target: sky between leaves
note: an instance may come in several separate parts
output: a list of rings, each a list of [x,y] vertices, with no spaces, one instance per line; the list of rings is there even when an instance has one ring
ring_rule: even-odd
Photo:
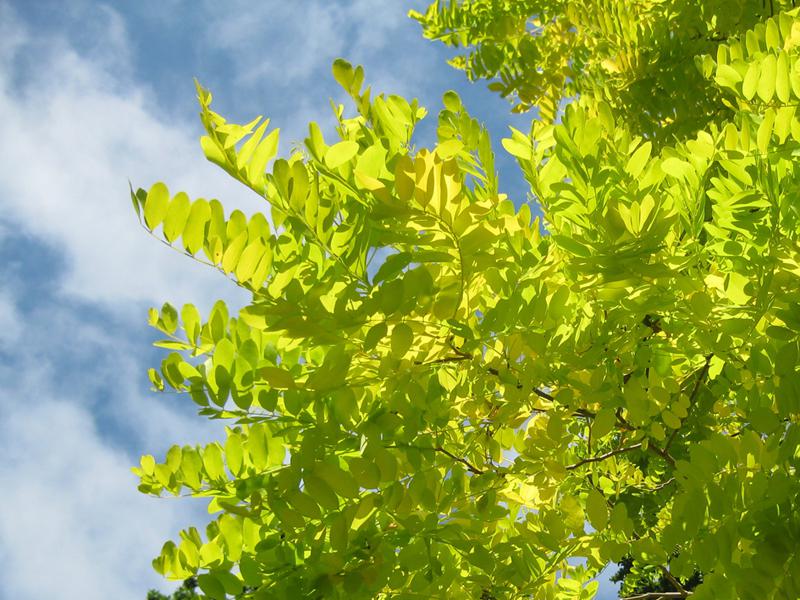
[[[308,121],[317,120],[329,136],[334,129],[328,99],[346,102],[330,74],[331,61],[340,56],[363,66],[372,89],[419,98],[431,113],[421,127],[417,144],[431,143],[442,92],[456,88],[470,111],[489,126],[495,138],[502,189],[520,201],[526,193],[512,161],[498,146],[510,123],[525,131],[527,117],[510,117],[507,105],[480,85],[472,86],[446,65],[447,51],[422,39],[417,25],[404,16],[409,8],[423,9],[426,1],[368,0],[229,0],[148,0],[106,3],[88,0],[0,0],[0,111],[4,123],[0,153],[0,379],[0,486],[5,500],[0,519],[0,599],[140,600],[150,587],[171,590],[149,567],[161,544],[188,523],[205,524],[204,506],[185,500],[157,500],[138,494],[130,468],[142,453],[162,454],[170,444],[210,441],[219,435],[223,427],[196,416],[192,404],[172,396],[150,394],[145,369],[160,360],[145,320],[148,306],[192,302],[203,310],[222,297],[234,308],[247,299],[220,275],[165,248],[139,228],[128,199],[128,180],[143,188],[160,179],[194,197],[219,198],[227,208],[252,213],[264,204],[204,159],[198,143],[200,132],[193,76],[215,93],[215,109],[237,123],[265,113],[282,131],[282,152],[304,138]],[[604,583],[601,598],[616,598],[613,586]]]

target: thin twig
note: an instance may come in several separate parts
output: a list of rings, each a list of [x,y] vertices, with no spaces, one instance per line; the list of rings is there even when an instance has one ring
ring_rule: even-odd
[[[688,592],[682,585],[671,573],[665,566],[661,565],[660,569],[663,575],[677,591],[683,595],[683,597],[688,596]]]
[[[566,467],[567,470],[574,470],[586,464],[603,461],[614,456],[638,449],[642,447],[642,442],[610,451],[604,454],[584,459],[572,465]]]
[[[648,449],[663,458],[673,466],[675,465],[675,461],[673,457],[665,450],[653,445],[648,445]]]
[[[621,598],[621,600],[646,600],[650,599],[654,600],[658,600],[670,598],[683,598],[692,594],[689,592],[685,595],[678,592],[650,592],[643,594]]]
[[[462,362],[473,358],[470,356],[457,355],[459,356],[450,356],[437,359],[425,362],[419,361],[415,361],[415,365],[422,366],[427,366],[439,364],[453,363],[458,362]]]
[[[448,451],[440,446],[438,446],[433,449],[446,455],[456,461],[460,462],[466,466],[469,471],[475,474],[479,475],[485,473],[485,471],[480,469],[469,462],[469,461],[462,457],[459,457]]]
[[[687,417],[681,422],[681,426],[688,418],[688,413],[693,407],[702,382],[703,382],[710,368],[710,362],[714,353],[706,355],[705,359],[705,363],[699,373],[692,391],[689,398],[689,407],[687,411]],[[668,453],[669,448],[676,437],[680,428],[673,430],[663,450]]]

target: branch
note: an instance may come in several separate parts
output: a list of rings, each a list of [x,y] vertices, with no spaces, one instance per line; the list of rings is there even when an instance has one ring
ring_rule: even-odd
[[[543,399],[550,401],[555,401],[555,398],[551,395],[538,388],[534,387],[532,391],[536,395]],[[493,367],[488,367],[486,371],[495,376],[499,376],[499,370]],[[524,387],[522,383],[517,380],[516,385],[516,389],[523,389]]]
[[[712,353],[705,356],[705,363],[701,369],[689,398],[689,407],[687,411],[687,417],[681,422],[681,426],[688,418],[688,411],[690,411],[694,405],[701,384],[705,378],[710,368],[710,362],[714,355]],[[669,448],[676,437],[679,429],[675,429],[670,436],[664,448],[664,452],[668,452]]]
[[[438,446],[433,449],[446,455],[452,459],[465,465],[470,472],[477,475],[483,474],[486,472],[478,468],[472,464],[464,458],[456,456],[442,447]]]
[[[662,565],[660,569],[663,575],[680,594],[684,597],[688,596],[688,592],[682,585],[671,573],[667,568]]]
[[[652,445],[648,445],[648,449],[663,458],[673,466],[675,465],[675,461],[673,457],[668,453],[666,449],[662,449],[656,446]]]
[[[458,355],[456,356],[450,356],[437,359],[425,362],[419,361],[415,361],[414,365],[422,366],[426,366],[467,361],[472,359],[472,356]]]
[[[565,468],[568,470],[574,470],[586,464],[603,461],[614,456],[638,449],[642,447],[642,442],[614,450],[601,455],[587,458]]]
[[[650,599],[654,600],[658,600],[670,598],[685,598],[692,593],[687,591],[686,595],[679,592],[650,592],[643,594],[621,598],[621,600],[646,600]]]

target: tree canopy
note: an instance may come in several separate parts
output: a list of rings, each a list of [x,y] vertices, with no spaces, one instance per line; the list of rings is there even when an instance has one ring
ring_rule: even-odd
[[[206,417],[227,421],[222,440],[203,446],[173,446],[161,461],[146,455],[135,470],[143,493],[207,497],[214,519],[203,531],[191,526],[165,545],[153,566],[170,579],[194,578],[208,598],[449,598],[579,600],[595,597],[597,572],[611,561],[622,562],[623,595],[632,595],[649,581],[672,586],[658,596],[722,600],[800,598],[800,483],[797,479],[800,400],[799,214],[800,169],[800,14],[782,2],[696,2],[640,0],[624,12],[616,1],[476,1],[434,5],[421,19],[426,35],[473,48],[456,63],[525,106],[541,108],[528,131],[513,130],[502,146],[516,158],[532,192],[526,201],[500,195],[490,136],[453,91],[444,94],[434,148],[415,148],[412,131],[427,112],[415,101],[371,92],[361,68],[337,59],[332,74],[352,98],[355,116],[336,106],[337,139],[327,140],[313,122],[303,148],[277,159],[278,130],[261,117],[240,126],[211,110],[211,93],[198,85],[205,156],[266,200],[269,209],[248,217],[238,210],[226,214],[220,202],[171,193],[162,182],[130,193],[143,227],[175,249],[210,265],[253,294],[251,303],[233,315],[221,301],[205,317],[192,305],[151,310],[150,323],[166,336],[158,345],[171,351],[150,374],[154,387],[185,393]]]

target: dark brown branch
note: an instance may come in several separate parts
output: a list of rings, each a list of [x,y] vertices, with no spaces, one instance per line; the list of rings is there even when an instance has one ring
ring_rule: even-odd
[[[534,387],[532,391],[536,395],[541,398],[550,401],[555,401],[554,397],[548,393],[544,391],[539,388]],[[499,376],[500,374],[499,370],[493,367],[488,367],[487,372],[495,376]],[[515,385],[516,389],[522,389],[525,387],[521,382],[517,381]]]
[[[574,470],[586,464],[603,461],[614,456],[642,448],[642,443],[639,443],[610,451],[604,454],[584,459],[572,465],[566,467],[567,470]]]
[[[666,449],[662,449],[656,446],[652,445],[648,445],[648,449],[664,459],[673,466],[675,465],[675,461],[673,457],[668,453]]]
[[[615,413],[616,418],[617,420],[623,428],[629,431],[633,431],[636,429],[628,423],[626,419],[622,415],[622,409],[618,408]]]
[[[689,592],[685,595],[678,592],[649,592],[643,594],[621,598],[621,600],[658,600],[672,598],[683,598],[692,594]]]
[[[478,468],[462,457],[459,457],[448,451],[440,446],[436,446],[434,450],[442,453],[454,460],[463,464],[467,467],[468,470],[474,474],[480,475],[485,473],[485,471]]]
[[[681,584],[671,573],[666,567],[662,565],[660,569],[663,575],[677,591],[684,597],[688,597],[688,592]]]
[[[460,354],[456,356],[450,356],[441,358],[426,362],[416,361],[415,364],[419,366],[427,366],[439,364],[453,363],[457,362],[461,362],[472,359],[472,357]]]
[[[662,489],[675,482],[676,481],[674,477],[671,478],[657,485],[649,490],[650,491],[658,491]]]
[[[687,410],[687,416],[681,423],[681,427],[688,417],[688,413],[694,406],[700,387],[709,371],[710,366],[710,362],[713,357],[713,353],[707,355],[705,358],[705,363],[699,373],[689,398],[689,407]],[[673,430],[663,450],[668,453],[669,448],[676,437],[680,428]]]

